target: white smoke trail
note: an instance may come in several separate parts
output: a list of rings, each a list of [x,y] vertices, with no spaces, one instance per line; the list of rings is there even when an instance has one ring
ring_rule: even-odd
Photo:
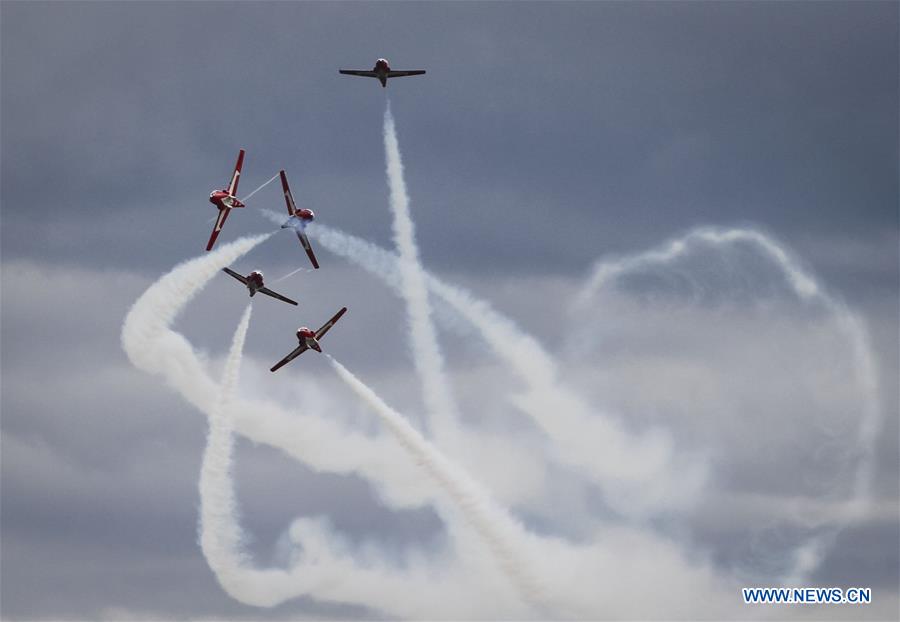
[[[867,396],[863,415],[860,422],[859,441],[867,459],[861,460],[855,481],[857,503],[847,510],[857,517],[869,502],[873,447],[882,421],[878,393],[877,369],[865,325],[859,316],[850,311],[842,300],[819,285],[814,277],[802,268],[797,260],[771,238],[755,230],[737,229],[698,228],[679,238],[671,241],[661,249],[598,263],[589,282],[579,294],[578,304],[584,304],[607,283],[623,273],[654,264],[666,264],[689,252],[692,244],[701,243],[718,246],[744,242],[755,246],[771,259],[784,273],[788,282],[800,299],[806,302],[818,302],[837,319],[842,332],[850,344],[857,377],[855,379],[862,393]]]
[[[410,212],[409,199],[403,172],[403,167],[394,120],[389,102],[385,110],[383,132],[386,160],[386,169],[390,194],[389,202],[393,218],[392,222],[393,238],[399,255],[400,293],[406,304],[410,343],[415,366],[422,382],[424,403],[430,418],[432,431],[439,443],[448,443],[451,447],[455,446],[455,422],[458,417],[458,410],[444,370],[444,362],[435,331],[425,278],[415,238],[415,228]]]
[[[507,574],[517,587],[522,598],[544,611],[549,611],[545,585],[531,572],[534,565],[527,551],[531,537],[524,527],[502,508],[495,503],[488,492],[467,473],[448,459],[407,422],[404,417],[385,403],[375,392],[332,357],[328,356],[337,374],[357,396],[372,408],[415,462],[423,467],[428,473],[450,496],[469,522],[487,543]]]
[[[860,451],[851,498],[834,510],[823,513],[822,520],[839,526],[863,518],[871,505],[871,487],[875,444],[882,417],[878,392],[877,368],[866,328],[862,319],[850,310],[838,296],[829,292],[816,281],[815,277],[801,267],[800,262],[769,236],[752,229],[727,229],[702,227],[693,230],[681,237],[671,240],[660,249],[598,262],[595,266],[591,278],[579,294],[575,304],[584,307],[607,284],[626,273],[657,265],[667,265],[690,252],[697,245],[705,244],[716,247],[744,243],[754,246],[779,267],[791,287],[800,300],[807,303],[817,303],[836,319],[839,330],[850,345],[856,384],[865,399],[859,423],[858,444]],[[820,563],[835,533],[831,532],[812,538],[797,549],[793,567],[783,580],[786,584],[801,584]]]
[[[180,265],[151,285],[135,302],[122,327],[122,347],[136,368],[160,375],[190,403],[207,414],[218,409],[232,417],[237,431],[252,441],[278,448],[317,471],[358,474],[375,484],[375,491],[392,507],[420,506],[434,502],[434,486],[421,472],[409,469],[408,459],[382,438],[363,435],[325,419],[286,411],[269,401],[234,398],[230,405],[218,403],[219,387],[208,375],[204,363],[187,340],[169,327],[184,307],[224,266],[234,262],[272,234],[243,238]],[[528,614],[516,601],[515,595],[488,575],[475,572],[458,558],[438,559],[436,567],[424,566],[421,556],[414,556],[401,570],[367,558],[360,563],[348,555],[345,547],[320,521],[296,520],[288,533],[296,551],[289,570],[253,568],[236,547],[234,555],[224,557],[229,571],[219,573],[226,591],[236,599],[249,605],[271,607],[302,595],[377,608],[391,616],[420,618],[433,615],[435,603],[440,601],[446,615],[460,618],[493,612],[494,617],[511,611],[520,617]],[[239,529],[235,520],[227,542],[240,544]]]
[[[132,306],[124,321],[121,338],[123,348],[133,364],[140,369],[154,373],[158,371],[155,348],[157,340],[162,337],[183,307],[224,267],[232,263],[270,237],[272,233],[242,238],[179,265],[148,288]]]
[[[229,408],[234,399],[239,375],[240,363],[253,305],[248,304],[237,326],[225,364],[218,398],[213,409],[209,414],[209,432],[201,466],[199,485],[200,507],[200,542],[203,553],[223,589],[233,595],[240,584],[240,569],[248,565],[247,556],[242,549],[241,535],[237,515],[237,507],[232,480],[233,435],[234,421]]]

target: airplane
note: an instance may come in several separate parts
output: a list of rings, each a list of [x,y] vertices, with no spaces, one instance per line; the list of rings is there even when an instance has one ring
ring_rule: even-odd
[[[297,305],[298,303],[286,297],[271,290],[264,286],[263,275],[261,271],[256,270],[252,272],[245,277],[233,271],[226,267],[222,270],[248,287],[251,298],[258,292],[272,297],[293,305]]]
[[[287,182],[285,171],[281,170],[280,175],[283,192],[290,217],[280,228],[293,228],[299,240],[310,260],[314,268],[318,269],[319,265],[304,230],[307,225],[314,220],[315,216],[314,212],[309,209],[297,209]]]
[[[326,333],[340,318],[348,310],[344,306],[340,311],[335,314],[330,320],[315,332],[304,326],[299,328],[296,333],[299,343],[298,347],[273,366],[269,371],[274,372],[300,355],[308,349],[312,349],[318,352],[322,352],[321,348],[318,342]]]
[[[232,208],[242,208],[246,206],[235,196],[237,189],[245,151],[241,149],[238,156],[234,171],[227,189],[217,190],[210,193],[209,201],[218,208],[219,212],[216,222],[208,243],[206,250],[210,251],[213,247],[218,236]]]
[[[397,77],[421,75],[427,72],[424,70],[391,70],[388,61],[383,58],[379,58],[371,71],[357,70],[350,70],[340,69],[339,74],[376,78],[380,81],[382,86],[386,88],[387,79]]]

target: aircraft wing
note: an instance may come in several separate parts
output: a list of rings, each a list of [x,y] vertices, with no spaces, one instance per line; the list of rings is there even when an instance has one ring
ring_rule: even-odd
[[[223,268],[223,272],[224,272],[246,285],[247,283],[247,278],[232,270],[226,267],[227,268]]]
[[[228,194],[232,196],[236,196],[245,151],[242,148],[239,152],[238,157],[232,177],[227,189]]]
[[[339,72],[340,74],[375,78],[377,76],[376,72],[372,71],[354,70],[350,70],[340,69]]]
[[[427,73],[425,70],[400,70],[396,71],[392,70],[387,73],[387,77],[389,78],[420,75]]]
[[[263,287],[257,290],[259,292],[293,305],[297,305],[298,303],[284,296],[265,287]]]
[[[222,208],[219,212],[215,225],[210,237],[206,250],[210,252],[232,208]]]
[[[312,249],[306,234],[296,229],[295,231],[299,240],[310,260],[312,264],[315,269],[319,269],[319,265],[317,261],[316,257]]]
[[[300,345],[272,367],[270,370],[272,373],[276,371],[283,366],[293,360],[304,352],[309,349],[305,343]]]
[[[340,318],[348,309],[344,306],[340,311],[335,314],[329,321],[317,330],[315,336],[317,340],[321,339]]]
[[[281,169],[280,174],[281,182],[288,212],[292,216],[296,214],[297,209],[287,182],[285,171]]]

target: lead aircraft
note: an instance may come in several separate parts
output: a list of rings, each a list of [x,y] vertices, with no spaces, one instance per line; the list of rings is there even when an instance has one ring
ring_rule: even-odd
[[[299,342],[298,346],[270,369],[273,373],[309,349],[312,349],[318,352],[322,352],[321,348],[318,342],[327,332],[340,318],[348,309],[344,307],[339,311],[333,317],[315,332],[306,327],[301,327],[296,331],[296,335]]]
[[[392,70],[389,65],[387,59],[379,58],[371,71],[359,70],[352,70],[340,69],[339,74],[377,78],[380,82],[382,87],[386,87],[387,79],[397,77],[412,76],[425,74],[426,70]]]
[[[231,180],[226,189],[216,190],[210,193],[209,201],[218,208],[219,212],[215,225],[210,237],[206,250],[210,251],[213,247],[220,232],[231,210],[235,208],[242,208],[246,206],[236,196],[245,151],[241,148],[238,157]]]
[[[248,288],[250,297],[253,297],[258,292],[269,296],[293,305],[297,305],[298,303],[278,293],[271,290],[264,286],[263,275],[262,271],[256,270],[245,276],[243,276],[236,272],[226,267],[223,271],[242,283]]]

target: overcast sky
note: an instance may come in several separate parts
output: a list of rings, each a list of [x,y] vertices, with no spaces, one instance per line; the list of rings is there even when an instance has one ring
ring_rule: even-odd
[[[599,600],[574,617],[762,616],[743,609],[734,586],[777,584],[792,554],[816,538],[827,544],[807,583],[874,588],[876,604],[857,608],[777,608],[775,617],[897,618],[900,571],[898,369],[898,109],[898,6],[897,2],[436,3],[3,2],[0,8],[2,175],[2,431],[0,613],[4,619],[371,618],[409,616],[376,600],[312,592],[268,609],[242,604],[221,589],[198,544],[198,479],[208,419],[163,378],[134,369],[119,344],[123,318],[139,295],[172,267],[203,252],[215,211],[206,196],[226,184],[239,148],[247,149],[240,194],[246,194],[284,167],[298,203],[316,211],[317,222],[393,248],[381,121],[391,101],[424,268],[488,301],[555,356],[564,382],[600,417],[609,416],[638,441],[621,449],[630,456],[655,438],[671,445],[676,464],[703,463],[709,476],[684,507],[636,516],[623,510],[514,404],[524,384],[475,327],[434,299],[440,340],[470,446],[447,455],[471,472],[530,532],[594,552],[598,583],[621,573],[624,589],[645,589],[631,607]],[[297,325],[316,326],[343,304],[352,310],[328,336],[326,349],[420,427],[424,404],[410,354],[405,305],[393,289],[315,241],[322,268],[273,281],[308,263],[290,233],[280,232],[233,266],[237,270],[263,269],[267,284],[302,303],[297,309],[255,297],[239,392],[371,436],[403,459],[402,450],[314,352],[272,376],[266,369],[293,347]],[[241,437],[234,471],[243,527],[257,566],[285,565],[285,533],[296,517],[322,518],[353,553],[404,570],[420,558],[447,571],[447,590],[411,617],[459,617],[453,602],[480,589],[451,579],[484,570],[457,541],[439,502],[395,503],[369,472],[340,473]],[[223,274],[200,293],[176,323],[216,379],[247,294]],[[803,299],[771,256],[749,242],[710,244],[688,234],[702,227],[761,232],[816,280],[824,297]],[[275,228],[254,207],[285,210],[275,183],[230,217],[218,245]],[[687,235],[688,251],[669,262],[627,262],[614,283],[586,292],[597,262],[639,255]],[[862,472],[872,499],[857,520],[794,520],[813,500],[830,507],[853,497]],[[873,387],[865,387],[842,321],[858,318],[874,363]],[[369,69],[380,56],[397,69],[427,69],[427,75],[379,82],[337,74],[337,68]],[[522,615],[500,603],[471,608],[472,619]],[[877,436],[870,447],[858,441],[869,411],[877,413]],[[693,603],[665,613],[669,589]],[[624,481],[645,466],[622,465]],[[656,575],[640,564],[662,558]]]

